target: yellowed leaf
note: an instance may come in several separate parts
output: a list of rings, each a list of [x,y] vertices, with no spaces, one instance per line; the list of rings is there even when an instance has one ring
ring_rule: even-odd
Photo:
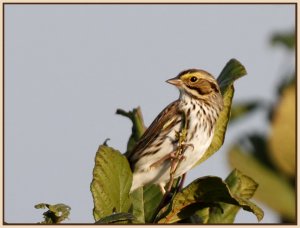
[[[296,166],[295,167],[296,161],[295,153],[296,149],[295,144],[296,121],[295,92],[295,84],[292,84],[284,90],[281,98],[275,111],[274,116],[272,123],[269,141],[271,156],[273,160],[275,165],[286,174],[289,176],[295,176]]]

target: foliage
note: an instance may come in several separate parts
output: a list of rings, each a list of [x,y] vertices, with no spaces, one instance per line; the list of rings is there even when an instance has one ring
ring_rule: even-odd
[[[255,214],[260,221],[263,216],[263,211],[249,200],[254,194],[258,186],[255,181],[236,170],[230,175],[226,181],[222,181],[219,177],[213,177],[211,176],[198,178],[179,192],[175,182],[172,189],[173,196],[161,209],[162,193],[156,185],[148,185],[140,188],[131,193],[129,191],[132,179],[132,175],[131,170],[125,156],[111,147],[102,145],[100,146],[95,159],[94,177],[91,186],[95,206],[94,211],[94,217],[98,224],[107,223],[175,223],[185,221],[203,223],[232,223],[237,212],[242,208]],[[221,114],[217,124],[213,141],[211,146],[208,150],[208,156],[198,162],[201,163],[214,153],[222,146],[230,114],[232,100],[234,92],[233,82],[247,73],[245,69],[237,60],[232,59],[225,66],[218,79],[224,100],[225,107]],[[130,153],[132,149],[145,130],[142,114],[140,108],[127,112],[118,108],[117,114],[127,117],[132,121],[132,133],[129,139],[126,154]],[[117,189],[114,194],[111,190],[116,188]]]
[[[201,218],[202,223],[229,223],[233,222],[236,214],[240,208],[252,212],[261,220],[263,216],[263,211],[249,200],[254,194],[258,186],[255,181],[236,170],[232,172],[225,182],[218,177],[211,176],[199,178],[194,181],[181,191],[174,195],[173,200],[161,210],[157,215],[153,214],[162,199],[162,195],[158,187],[154,185],[150,185],[138,189],[131,194],[129,199],[129,189],[131,182],[131,178],[122,179],[119,173],[127,174],[131,172],[129,165],[124,156],[110,147],[100,146],[96,156],[97,163],[94,170],[97,177],[94,177],[91,187],[95,204],[94,215],[97,224],[110,223],[148,223],[152,222],[165,223],[172,223],[177,222],[192,216],[197,216]],[[112,166],[108,166],[109,163],[113,164],[109,158],[111,154],[116,163]],[[122,172],[116,171],[112,172],[111,167],[118,167]],[[201,214],[209,208],[209,213],[204,216]],[[99,176],[106,176],[102,179],[95,179]],[[111,177],[112,173],[117,177]],[[113,192],[114,187],[118,190]],[[115,194],[119,190],[119,195]],[[117,179],[120,182],[118,186]],[[120,184],[123,188],[119,188]]]
[[[52,205],[44,203],[42,203],[35,205],[36,210],[37,209],[43,209],[47,208],[50,209],[43,213],[44,219],[45,220],[39,223],[41,224],[58,224],[65,220],[66,218],[67,220],[70,213],[71,208],[68,206],[64,204],[58,204]]]
[[[258,189],[255,195],[256,199],[260,200],[278,212],[287,219],[292,220],[295,218],[295,204],[296,200],[295,196],[295,192],[288,180],[279,175],[270,168],[260,161],[255,156],[240,145],[234,145],[229,151],[229,159],[232,166],[243,171],[243,173],[255,178],[260,187]]]
[[[296,146],[296,137],[295,133],[296,129],[296,108],[295,104],[296,96],[295,98],[296,91],[295,84],[292,84],[284,89],[280,101],[278,102],[276,110],[273,116],[272,123],[271,122],[272,130],[269,139],[269,144],[271,153],[271,157],[278,166],[283,173],[289,176],[295,176],[296,172],[295,156]]]
[[[223,211],[218,210],[213,213],[210,213],[210,217],[208,219],[208,223],[233,223],[234,219],[240,208],[241,205],[245,210],[252,211],[256,216],[259,221],[263,218],[263,211],[254,204],[248,200],[253,197],[257,189],[258,185],[253,179],[243,174],[236,169],[226,178],[225,182],[228,186],[233,197],[239,202],[239,206],[232,204],[225,203],[221,203],[221,208],[222,206]]]
[[[138,223],[149,223],[153,221],[157,207],[158,207],[163,197],[162,193],[157,185],[147,185],[143,188],[140,188],[135,191],[130,195],[132,200],[132,212],[134,216],[135,216]]]
[[[132,121],[132,133],[128,141],[126,153],[124,154],[107,145],[107,140],[99,147],[95,157],[95,164],[93,172],[93,178],[90,188],[92,193],[94,205],[93,213],[96,224],[165,223],[180,223],[184,222],[205,224],[212,223],[233,223],[236,215],[241,208],[247,211],[254,213],[259,221],[263,218],[263,211],[250,200],[253,196],[257,189],[258,185],[253,179],[243,174],[239,170],[234,170],[224,182],[220,177],[209,176],[198,178],[183,189],[179,189],[180,177],[175,180],[171,186],[171,191],[168,199],[163,196],[158,186],[154,185],[147,185],[136,190],[130,193],[132,181],[132,171],[125,155],[130,153],[135,145],[146,129],[140,108],[139,107],[128,112],[118,109],[117,114],[127,117]],[[197,164],[199,164],[216,152],[223,144],[228,123],[230,117],[231,107],[234,91],[233,82],[247,73],[243,65],[235,59],[231,59],[225,66],[217,80],[220,86],[224,102],[224,108],[217,122],[212,143],[206,152],[206,156],[199,160]],[[35,208],[46,208],[50,209],[44,213],[45,221],[41,222],[46,224],[59,223],[68,217],[70,209],[67,205],[59,204],[53,206],[48,204],[38,204]]]
[[[271,39],[271,44],[275,45],[279,44],[282,45],[288,49],[293,50],[295,49],[295,31],[290,31],[292,32],[283,32],[275,33]]]
[[[250,100],[252,101],[247,101],[236,103],[232,106],[231,111],[230,121],[231,125],[233,122],[239,122],[237,121],[244,118],[241,117],[244,117],[246,115],[248,115],[259,109],[266,109],[268,108],[266,104],[263,102],[259,100]]]
[[[268,134],[256,133],[248,133],[242,134],[235,144],[233,144],[229,150],[229,161],[231,166],[240,170],[247,175],[254,178],[259,183],[260,187],[256,193],[255,198],[261,201],[280,214],[283,223],[294,223],[296,216],[296,203],[295,185],[296,181],[295,177],[296,173],[296,97],[296,78],[293,69],[288,68],[282,76],[281,82],[278,86],[275,96],[277,99],[275,103],[263,101],[251,100],[245,101],[233,106],[231,111],[236,114],[232,116],[233,120],[239,119],[241,125],[250,112],[257,110],[265,111],[268,117],[266,120],[270,126],[270,130]],[[294,54],[295,42],[295,32],[289,33],[278,33],[273,36],[271,40],[272,44],[280,44],[288,50],[290,54]]]
[[[258,185],[250,178],[243,175],[235,169],[229,176],[225,182],[220,179],[222,178],[210,176],[199,178],[195,180],[176,195],[170,204],[166,206],[170,208],[165,210],[168,212],[164,214],[162,219],[157,222],[162,223],[173,223],[186,218],[194,214],[200,218],[205,223],[232,223],[236,214],[240,207],[255,214],[260,221],[263,217],[263,211],[247,199],[251,198],[254,194]],[[206,211],[208,209],[208,213],[204,213],[201,211]],[[235,208],[235,213],[232,212]],[[229,186],[230,183],[231,189]]]
[[[93,173],[93,180],[91,184],[91,191],[93,195],[94,202],[94,206],[93,214],[96,221],[103,217],[108,216],[114,213],[128,212],[131,202],[130,203],[129,193],[132,181],[132,175],[129,164],[126,158],[118,151],[111,148],[107,146],[101,145],[98,150],[96,156],[95,161],[95,165]]]

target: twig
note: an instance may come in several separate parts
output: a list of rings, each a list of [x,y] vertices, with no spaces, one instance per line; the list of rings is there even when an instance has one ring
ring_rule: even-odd
[[[167,185],[167,189],[166,194],[170,192],[174,181],[174,176],[177,169],[180,163],[184,157],[183,155],[185,147],[186,147],[185,143],[186,139],[186,134],[187,134],[186,130],[187,124],[186,118],[184,113],[182,113],[183,122],[182,120],[183,126],[181,130],[178,134],[178,146],[174,157],[172,158],[171,159],[170,176],[170,180]]]
[[[183,125],[180,132],[177,133],[178,142],[178,146],[177,149],[174,154],[176,155],[170,155],[171,160],[170,175],[170,179],[166,187],[167,190],[166,191],[159,205],[156,210],[155,214],[156,216],[165,205],[167,197],[171,192],[174,180],[174,176],[178,167],[180,163],[184,157],[183,154],[185,149],[187,145],[185,144],[186,138],[186,129],[187,123],[184,112],[182,115],[183,120],[182,122],[182,126]]]

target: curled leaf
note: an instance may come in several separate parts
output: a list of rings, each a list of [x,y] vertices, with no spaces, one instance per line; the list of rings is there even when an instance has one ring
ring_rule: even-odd
[[[220,114],[216,124],[214,135],[212,142],[210,146],[205,153],[201,158],[196,164],[195,167],[201,163],[207,159],[217,151],[223,144],[227,127],[230,117],[232,100],[234,95],[234,91],[233,82],[246,74],[246,70],[242,64],[238,61],[232,58],[226,65],[220,74],[217,80],[219,84],[223,97],[224,107]]]
[[[37,209],[43,209],[48,208],[49,210],[43,213],[44,219],[44,221],[40,223],[43,224],[58,224],[62,222],[63,220],[68,219],[68,217],[70,213],[71,208],[70,207],[66,205],[61,203],[59,204],[52,205],[44,203],[42,203],[35,205],[36,210]]]
[[[259,221],[262,219],[264,214],[262,210],[248,199],[252,198],[258,187],[258,184],[250,177],[243,174],[239,171],[235,169],[230,174],[225,181],[228,186],[233,197],[239,202],[239,206],[233,204],[219,203],[223,210],[222,212],[216,210],[214,213],[210,213],[208,223],[233,223],[236,216],[242,205],[242,207],[246,210],[253,212],[257,217]]]
[[[241,208],[248,211],[253,212],[260,221],[263,217],[263,211],[257,206],[248,200],[253,196],[258,184],[248,177],[235,170],[230,175],[225,182],[219,177],[210,176],[199,178],[194,181],[181,191],[176,194],[165,213],[160,216],[159,223],[173,223],[187,218],[196,215],[201,218],[201,221],[208,223],[232,223],[238,210]],[[210,210],[206,211],[208,207]]]

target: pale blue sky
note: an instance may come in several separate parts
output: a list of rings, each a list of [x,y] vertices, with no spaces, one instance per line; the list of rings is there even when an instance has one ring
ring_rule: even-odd
[[[34,205],[41,202],[68,204],[72,208],[69,222],[93,222],[92,210],[93,206],[92,197],[89,189],[91,181],[95,153],[98,147],[106,138],[110,138],[109,145],[124,152],[131,129],[130,121],[114,114],[117,108],[128,110],[140,105],[142,109],[147,126],[163,108],[178,97],[178,91],[164,81],[175,76],[181,71],[188,68],[201,68],[217,76],[229,59],[235,58],[245,65],[248,75],[237,82],[234,101],[241,101],[245,99],[264,99],[270,101],[276,90],[274,86],[280,81],[280,77],[289,66],[289,56],[280,48],[274,49],[269,44],[269,39],[274,32],[291,30],[295,25],[294,5],[121,5],[99,5],[5,5],[5,222],[41,222],[43,211],[34,209]],[[246,124],[229,128],[224,147],[206,162],[188,173],[187,183],[200,176],[213,175],[225,178],[231,171],[226,159],[226,149],[241,133],[255,130],[264,132],[268,130],[263,120],[265,116],[261,113],[248,119]],[[235,222],[256,223],[256,217],[249,212],[241,211]],[[276,214],[258,202],[265,209],[265,217],[262,222],[278,222]]]

